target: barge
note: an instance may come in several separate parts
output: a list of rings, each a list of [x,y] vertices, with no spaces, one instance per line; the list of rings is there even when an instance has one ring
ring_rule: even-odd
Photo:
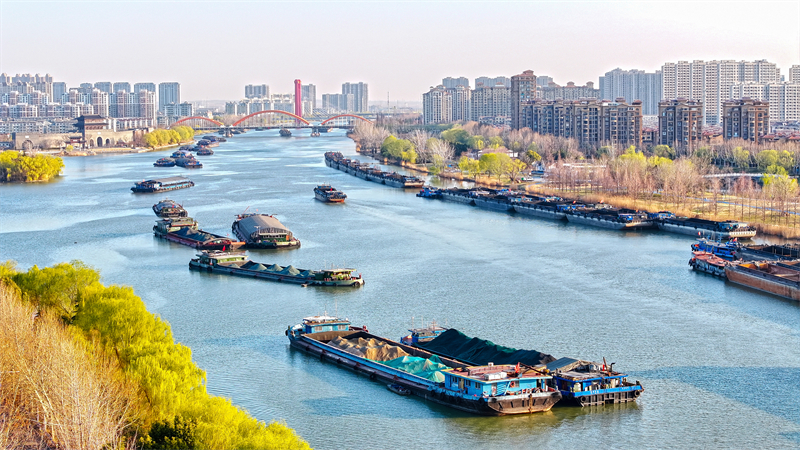
[[[647,217],[647,214],[634,210],[626,209],[604,208],[596,209],[580,209],[570,210],[566,212],[566,217],[569,222],[618,230],[637,230],[655,228],[655,222]]]
[[[159,159],[154,163],[154,167],[172,167],[176,166],[174,158],[165,157]]]
[[[169,199],[165,199],[153,205],[152,209],[157,216],[163,218],[174,218],[187,217],[188,215],[187,211],[181,205],[174,201]]]
[[[441,190],[437,188],[427,186],[422,189],[415,195],[418,197],[432,199],[441,199],[442,197]]]
[[[781,244],[776,245],[753,245],[741,246],[734,251],[737,258],[749,261],[762,260],[793,260],[800,259],[800,244]]]
[[[203,250],[227,250],[241,245],[241,243],[233,241],[229,238],[199,230],[196,221],[189,217],[171,219],[169,218],[157,221],[153,229],[155,237],[165,239],[180,244]]]
[[[727,265],[725,269],[727,279],[734,283],[779,296],[791,300],[800,301],[800,263],[779,262],[771,261],[736,263]]]
[[[738,238],[747,239],[756,236],[756,230],[744,222],[730,221],[715,221],[696,218],[676,217],[662,219],[658,223],[658,228],[665,231],[696,236],[702,236],[714,239],[725,239]]]
[[[326,316],[316,316],[303,319],[302,323],[287,328],[286,333],[292,347],[333,362],[342,367],[367,375],[370,379],[397,385],[424,399],[460,410],[481,415],[493,415],[528,414],[550,410],[561,398],[561,393],[548,385],[552,377],[538,370],[518,365],[471,365],[368,333],[363,330],[352,330],[349,320]]]
[[[279,135],[282,137],[290,137],[292,136],[292,132],[289,129],[285,128],[281,128],[279,131]]]
[[[514,360],[518,366],[530,367],[552,376],[547,387],[560,391],[561,397],[559,405],[588,406],[635,401],[644,390],[639,382],[632,383],[627,380],[627,375],[613,370],[613,364],[599,363],[571,358],[556,359],[551,355],[533,350],[526,350],[504,347],[482,339],[469,337],[454,329],[443,329],[435,324],[429,327],[409,330],[411,334],[403,338],[402,342],[444,357],[450,358],[469,364],[486,364],[490,361],[502,364],[513,364]]]
[[[381,171],[379,167],[364,164],[357,160],[346,158],[339,152],[325,152],[325,161],[327,166],[342,171],[360,178],[366,180],[393,187],[402,188],[422,188],[424,185],[424,181],[414,176],[399,174],[395,172],[387,172]]]
[[[502,212],[514,212],[513,204],[509,196],[505,194],[497,194],[493,195],[484,195],[476,196],[473,201],[476,206],[483,209],[487,209]]]
[[[352,287],[363,287],[364,281],[361,275],[353,276],[355,269],[345,268],[314,270],[297,269],[291,265],[284,267],[274,264],[268,266],[248,259],[243,251],[203,251],[190,261],[189,269],[263,279],[274,281],[292,283],[307,286]]]
[[[159,179],[145,180],[136,183],[131,189],[133,193],[155,193],[164,192],[192,187],[195,184],[190,180],[184,177],[179,176]]]
[[[476,195],[474,190],[470,189],[451,188],[449,189],[445,189],[440,191],[440,198],[445,201],[449,201],[471,205],[475,205],[474,199]]]
[[[347,197],[347,195],[329,185],[320,185],[314,188],[315,198],[320,201],[324,202],[333,203],[343,203]]]
[[[516,213],[523,215],[556,220],[566,220],[566,216],[568,211],[574,210],[584,205],[578,205],[573,202],[566,202],[555,200],[547,200],[549,201],[533,202],[523,201],[515,202],[513,206]]]
[[[239,240],[245,242],[245,248],[252,249],[262,249],[295,248],[300,247],[300,241],[293,236],[292,232],[285,227],[277,218],[271,215],[252,213],[250,214],[239,214],[232,225],[232,230]]]

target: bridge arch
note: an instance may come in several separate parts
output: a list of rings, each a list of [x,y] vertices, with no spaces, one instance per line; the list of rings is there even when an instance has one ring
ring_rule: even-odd
[[[347,117],[359,119],[367,123],[372,124],[373,124],[373,122],[363,117],[351,114],[342,114],[340,115],[334,116],[321,122],[320,126],[321,125],[326,125],[328,122],[333,121],[336,119]]]
[[[251,118],[259,115],[271,113],[274,114],[279,114],[287,116],[300,121],[307,125],[310,125],[310,122],[297,115],[285,111],[273,110],[265,110],[252,113],[240,119],[230,126],[235,127],[247,120]]]
[[[215,120],[211,119],[207,117],[197,116],[190,117],[184,118],[175,122],[170,125],[170,128],[190,123],[191,121],[196,120],[200,121],[204,123],[207,122],[211,125],[218,127],[223,126],[224,124]]]

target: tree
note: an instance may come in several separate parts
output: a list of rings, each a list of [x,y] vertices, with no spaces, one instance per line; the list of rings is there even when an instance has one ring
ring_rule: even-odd
[[[410,134],[409,140],[412,144],[416,151],[421,162],[431,162],[431,152],[429,151],[428,142],[431,138],[430,134],[426,131],[422,130],[416,130]]]
[[[741,147],[737,147],[732,150],[732,156],[734,160],[735,165],[739,168],[745,171],[749,168],[751,156],[749,151],[745,150]]]
[[[674,160],[676,156],[675,150],[671,147],[667,145],[658,145],[653,148],[653,154],[660,157],[669,159]]]
[[[484,139],[482,135],[477,135],[471,137],[468,142],[468,147],[474,150],[479,152],[484,149],[486,144]]]
[[[511,160],[506,169],[506,174],[510,177],[511,182],[515,183],[517,181],[517,177],[529,166],[526,163],[518,159]]]
[[[759,169],[763,171],[767,169],[767,167],[777,164],[778,160],[778,155],[777,151],[773,150],[763,150],[757,154],[756,158]]]
[[[504,140],[499,136],[495,136],[489,139],[489,147],[493,149],[498,149],[503,146],[505,145]]]

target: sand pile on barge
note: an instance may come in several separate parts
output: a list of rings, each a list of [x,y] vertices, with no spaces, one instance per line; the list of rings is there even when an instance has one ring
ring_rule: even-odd
[[[387,361],[403,357],[404,356],[409,356],[407,352],[398,347],[372,338],[368,339],[360,338],[350,340],[339,337],[329,342],[328,344],[334,346],[354,355],[375,361]]]

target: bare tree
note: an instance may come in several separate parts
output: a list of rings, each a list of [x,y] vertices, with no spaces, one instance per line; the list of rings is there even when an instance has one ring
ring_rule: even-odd
[[[419,162],[431,162],[431,153],[427,146],[428,141],[431,137],[430,133],[426,131],[422,130],[414,130],[408,138],[414,146],[417,153]]]

